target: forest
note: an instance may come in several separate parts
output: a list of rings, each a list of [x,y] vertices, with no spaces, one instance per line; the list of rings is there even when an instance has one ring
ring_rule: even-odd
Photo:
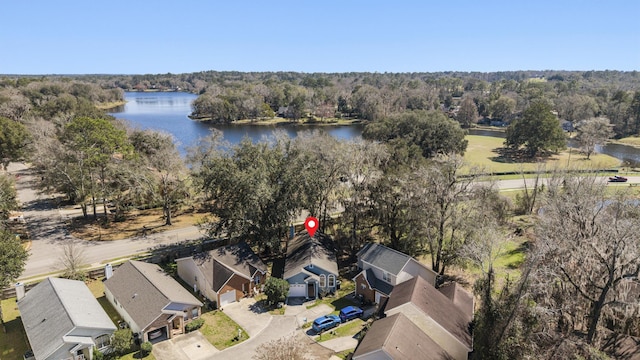
[[[595,174],[578,176],[567,169],[540,169],[535,186],[512,196],[500,192],[483,170],[464,163],[461,156],[468,149],[464,129],[492,121],[506,126],[508,145],[535,160],[565,147],[566,139],[560,121],[600,129],[583,135],[607,133],[605,138],[639,135],[640,127],[640,75],[636,72],[603,71],[599,72],[542,71],[538,72],[381,74],[369,73],[322,74],[207,72],[189,74],[4,77],[0,80],[0,156],[3,166],[12,161],[28,161],[38,170],[42,192],[63,194],[68,201],[81,207],[84,216],[108,227],[110,222],[126,221],[132,209],[161,208],[167,227],[176,214],[196,208],[209,215],[202,225],[210,237],[227,237],[248,243],[264,255],[279,254],[289,226],[303,211],[320,218],[320,231],[333,234],[345,258],[352,258],[363,243],[374,240],[428,261],[444,280],[454,278],[453,269],[479,272],[472,286],[478,302],[474,331],[475,359],[605,358],[626,347],[617,343],[640,336],[640,282],[640,247],[637,194],[633,187],[608,188]],[[228,122],[284,116],[295,122],[354,118],[366,124],[362,140],[340,141],[318,131],[291,138],[279,132],[269,142],[226,144],[216,131],[192,147],[186,157],[181,157],[170,135],[134,128],[106,114],[103,109],[123,101],[123,91],[189,91],[200,95],[193,105],[193,118],[216,122]],[[524,261],[517,267],[517,276],[498,275],[493,267],[504,244],[517,237],[523,244]],[[4,220],[17,205],[12,179],[0,171],[0,215]],[[21,256],[13,255],[15,266],[0,279],[0,286],[19,276]],[[13,249],[10,233],[1,230],[3,249]],[[113,208],[112,217],[99,217],[100,208]],[[549,177],[543,186],[541,173]]]

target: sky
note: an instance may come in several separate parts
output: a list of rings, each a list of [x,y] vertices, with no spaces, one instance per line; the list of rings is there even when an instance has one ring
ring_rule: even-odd
[[[553,0],[466,1],[424,0],[409,1],[345,0],[250,1],[246,0],[175,1],[120,0],[102,1],[80,0],[6,0],[0,9],[0,74],[135,74],[184,73],[213,70],[221,71],[372,72],[503,71],[528,70],[640,70],[640,0],[595,1]]]

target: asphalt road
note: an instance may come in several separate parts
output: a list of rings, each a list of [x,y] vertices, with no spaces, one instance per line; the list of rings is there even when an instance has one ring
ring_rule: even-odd
[[[200,238],[203,234],[194,226],[172,230],[147,236],[106,242],[84,241],[76,239],[69,235],[64,224],[65,220],[64,216],[51,197],[39,193],[35,188],[37,180],[28,167],[21,163],[11,163],[7,170],[16,177],[16,186],[19,200],[23,206],[23,214],[30,232],[32,240],[29,259],[26,264],[25,270],[19,280],[36,277],[65,269],[61,264],[62,248],[63,244],[74,241],[82,249],[85,262],[93,267],[100,267],[106,261],[146,251],[155,246],[181,242]],[[496,185],[500,190],[519,189],[524,188],[525,180],[519,179],[498,181]],[[627,183],[609,184],[613,186],[627,186],[640,183],[640,176],[629,177]],[[525,179],[528,187],[533,186],[533,179]]]

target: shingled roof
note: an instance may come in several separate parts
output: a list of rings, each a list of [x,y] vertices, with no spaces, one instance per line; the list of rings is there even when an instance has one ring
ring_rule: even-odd
[[[367,359],[369,353],[372,359],[379,359],[383,357],[373,355],[373,353],[380,351],[384,352],[389,358],[396,360],[438,360],[451,359],[450,355],[414,324],[402,312],[388,317],[375,321],[357,348],[353,356],[353,360],[363,359]]]
[[[74,329],[79,327],[110,330],[115,331],[116,327],[86,285],[81,281],[56,278],[47,278],[26,293],[25,297],[18,302],[21,318],[35,357],[39,359],[46,359],[65,344],[63,338]]]
[[[112,277],[104,282],[105,286],[122,306],[137,325],[144,329],[158,317],[166,306],[173,302],[178,303],[202,306],[202,303],[171,277],[162,270],[158,265],[137,261],[130,260],[119,267],[114,273]]]
[[[373,265],[394,275],[398,275],[400,272],[411,258],[410,256],[380,244],[374,243],[367,243],[357,254],[358,259]]]
[[[327,234],[317,233],[311,238],[305,230],[292,239],[288,243],[283,279],[287,279],[301,272],[304,267],[310,264],[317,266],[333,274],[338,274],[337,259],[333,242]]]

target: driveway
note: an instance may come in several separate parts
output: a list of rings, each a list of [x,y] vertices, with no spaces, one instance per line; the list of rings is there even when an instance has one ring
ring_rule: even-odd
[[[228,316],[242,327],[248,334],[250,338],[257,336],[261,332],[269,325],[272,320],[273,316],[257,305],[255,299],[251,298],[245,298],[237,302],[225,305],[222,311]]]
[[[320,316],[328,314],[334,311],[334,309],[328,305],[322,304],[315,306],[307,310],[305,303],[300,305],[287,305],[285,312],[285,316],[292,316],[296,318],[297,326],[302,327],[305,322],[311,322]]]
[[[159,360],[198,360],[205,359],[218,352],[218,350],[206,340],[206,339],[198,330],[184,335],[180,335],[175,338],[160,342],[153,345],[152,354]]]

